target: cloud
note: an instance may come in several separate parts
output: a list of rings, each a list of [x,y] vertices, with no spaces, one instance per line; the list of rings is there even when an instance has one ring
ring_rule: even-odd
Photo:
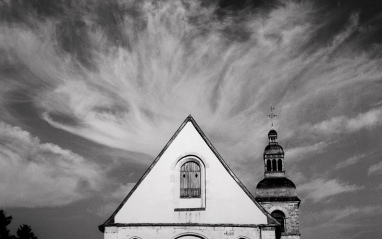
[[[290,161],[296,161],[301,160],[305,157],[309,155],[310,156],[315,153],[318,153],[323,151],[328,145],[328,143],[324,142],[319,142],[312,145],[305,146],[293,148],[286,150],[285,153]]]
[[[377,205],[370,205],[368,206],[356,207],[352,206],[348,206],[344,208],[328,209],[322,211],[317,213],[315,216],[311,218],[311,220],[318,221],[325,221],[329,224],[331,223],[340,221],[353,215],[358,214],[358,216],[365,216],[363,215],[369,216],[374,214],[378,214],[382,213],[382,207]]]
[[[351,133],[359,130],[365,128],[372,128],[382,124],[382,108],[377,108],[371,110],[364,113],[359,113],[356,117],[351,118],[344,116],[333,117],[330,119],[321,122],[312,126],[305,126],[315,132],[327,134],[342,133]]]
[[[111,195],[111,197],[117,200],[118,200],[122,201],[130,192],[135,185],[137,183],[128,183],[125,185],[120,185]]]
[[[129,194],[131,190],[135,185],[137,183],[129,183],[125,184],[120,184],[113,192],[104,194],[104,200],[107,202],[96,210],[96,214],[101,216],[104,217],[109,217],[116,209],[122,202],[125,197]]]
[[[368,175],[379,173],[382,173],[382,162],[380,162],[376,164],[370,166],[368,170]]]
[[[103,218],[108,217],[110,217],[115,210],[117,209],[120,204],[120,202],[107,202],[109,203],[102,204],[95,212],[97,215]]]
[[[362,189],[362,187],[355,185],[350,185],[343,183],[336,179],[331,179],[327,180],[327,179],[318,178],[311,181],[301,185],[298,188],[299,192],[303,195],[304,199],[309,199],[316,203],[320,201],[323,201],[329,198],[340,194],[352,192]]]
[[[344,161],[339,162],[339,163],[334,166],[334,169],[339,169],[347,167],[355,164],[359,162],[359,160],[360,160],[367,156],[367,154],[358,154],[360,155],[355,155],[349,158]]]
[[[362,129],[377,130],[376,128],[382,124],[382,108],[376,108],[368,111],[360,113],[353,117],[342,116],[338,116],[327,119],[313,125],[307,124],[304,125],[299,129],[286,136],[291,140],[304,145],[288,149],[286,151],[286,156],[292,160],[302,160],[306,155],[323,152],[329,145],[337,143],[332,140],[340,134],[349,134],[354,133]],[[335,169],[343,168],[356,163],[362,158],[366,156],[366,154],[359,154],[361,155],[356,155],[344,161],[342,161],[335,166]],[[300,134],[299,131],[304,132],[304,134]]]
[[[97,166],[88,162],[80,156],[70,151],[50,143],[41,143],[40,140],[21,128],[12,126],[0,121],[0,188],[3,193],[0,199],[0,207],[25,207],[29,208],[34,207],[59,206],[68,204],[86,197],[94,190],[100,190],[103,174]]]
[[[240,14],[220,16],[216,5],[198,2],[166,1],[154,2],[148,1],[130,2],[114,1],[103,3],[82,1],[70,9],[58,5],[33,11],[24,10],[34,6],[11,8],[15,11],[31,12],[23,19],[1,22],[0,47],[2,52],[0,76],[4,79],[0,84],[0,105],[11,121],[14,100],[11,93],[25,91],[42,119],[54,127],[110,147],[156,156],[185,117],[191,113],[227,161],[235,165],[240,165],[246,160],[260,153],[266,143],[267,111],[270,103],[276,106],[280,119],[275,122],[277,127],[284,130],[283,135],[296,135],[296,148],[289,152],[296,155],[304,151],[317,152],[325,148],[325,138],[308,135],[311,139],[299,145],[301,125],[320,132],[337,132],[338,128],[352,132],[365,127],[371,128],[380,124],[380,109],[370,110],[358,102],[380,103],[379,93],[381,89],[375,82],[382,77],[379,67],[382,59],[374,54],[379,50],[377,43],[373,49],[363,47],[354,36],[363,26],[356,12],[345,17],[344,24],[329,32],[336,19],[329,12],[323,23],[321,9],[312,1],[290,1],[276,5],[266,10],[257,9],[252,12],[244,11]],[[358,117],[352,118],[349,109],[360,109]],[[354,93],[361,85],[364,93],[362,97]],[[342,46],[352,45],[351,52]],[[42,16],[33,15],[40,11]]]
[[[370,236],[375,232],[377,231],[376,224],[371,223],[367,220],[372,217],[375,218],[382,214],[382,207],[378,205],[365,205],[360,207],[350,206],[339,208],[335,208],[325,209],[318,212],[312,212],[306,215],[307,222],[305,222],[307,226],[301,230],[306,234],[311,235],[311,238],[323,238],[321,237],[330,238],[359,238],[360,234],[366,234]],[[372,231],[363,231],[366,229],[370,229]],[[368,223],[368,227],[364,225]]]

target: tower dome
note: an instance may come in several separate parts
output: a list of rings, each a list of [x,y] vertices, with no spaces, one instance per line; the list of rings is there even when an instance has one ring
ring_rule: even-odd
[[[276,154],[280,154],[284,155],[284,151],[282,147],[279,145],[267,145],[264,151],[264,154],[267,155]]]
[[[275,136],[277,139],[277,132],[273,129],[271,129],[268,134],[268,137],[273,136]]]
[[[264,154],[265,155],[281,154],[284,155],[284,152],[283,148],[279,145],[278,146],[277,137],[277,132],[273,129],[271,129],[268,134],[269,144],[265,147]]]
[[[267,177],[269,178],[265,178],[258,183],[256,189],[256,197],[258,201],[263,201],[272,200],[276,201],[283,200],[298,200],[297,196],[296,187],[294,183],[292,181],[285,177],[277,177],[273,178],[271,177]]]

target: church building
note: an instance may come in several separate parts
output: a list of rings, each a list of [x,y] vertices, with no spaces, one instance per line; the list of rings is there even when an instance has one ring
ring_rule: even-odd
[[[115,211],[98,229],[104,233],[104,239],[275,239],[300,239],[298,213],[300,200],[297,196],[295,184],[285,177],[284,152],[281,146],[277,142],[277,133],[273,129],[268,133],[269,143],[264,152],[264,160],[265,178],[258,183],[254,197],[231,170],[210,142],[192,117],[188,116],[134,187]]]

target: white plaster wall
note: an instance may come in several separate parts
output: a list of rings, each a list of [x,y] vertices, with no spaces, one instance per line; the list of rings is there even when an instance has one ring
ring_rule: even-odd
[[[188,122],[170,145],[150,172],[116,215],[114,223],[207,223],[211,224],[218,223],[243,224],[267,224],[267,219],[263,212],[258,208],[229,174],[199,134],[191,122]],[[205,211],[181,212],[175,212],[174,210],[177,204],[175,194],[177,188],[176,183],[175,168],[176,162],[186,155],[194,155],[200,158],[205,164],[206,190],[206,200]]]
[[[143,239],[175,239],[180,236],[191,235],[197,235],[200,237],[208,239],[237,239],[241,238],[252,239],[275,239],[275,231],[262,231],[261,234],[259,228],[228,227],[117,227],[113,229],[109,228],[110,229],[105,231],[105,239],[131,239],[136,237]],[[186,237],[181,237],[183,239]]]

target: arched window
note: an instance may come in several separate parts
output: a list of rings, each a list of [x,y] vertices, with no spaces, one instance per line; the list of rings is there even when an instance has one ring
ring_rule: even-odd
[[[282,160],[280,159],[278,159],[278,171],[282,171]]]
[[[273,159],[272,162],[272,171],[277,171],[276,159]]]
[[[280,230],[281,228],[281,232],[284,232],[284,223],[285,215],[282,211],[278,210],[274,211],[271,214],[271,216],[277,220],[281,225]]]
[[[266,167],[267,165],[267,171],[270,172],[271,170],[271,162],[268,158],[267,162]]]
[[[200,198],[201,196],[201,171],[200,166],[196,162],[190,161],[185,163],[181,166],[180,175],[180,197],[183,198]]]

